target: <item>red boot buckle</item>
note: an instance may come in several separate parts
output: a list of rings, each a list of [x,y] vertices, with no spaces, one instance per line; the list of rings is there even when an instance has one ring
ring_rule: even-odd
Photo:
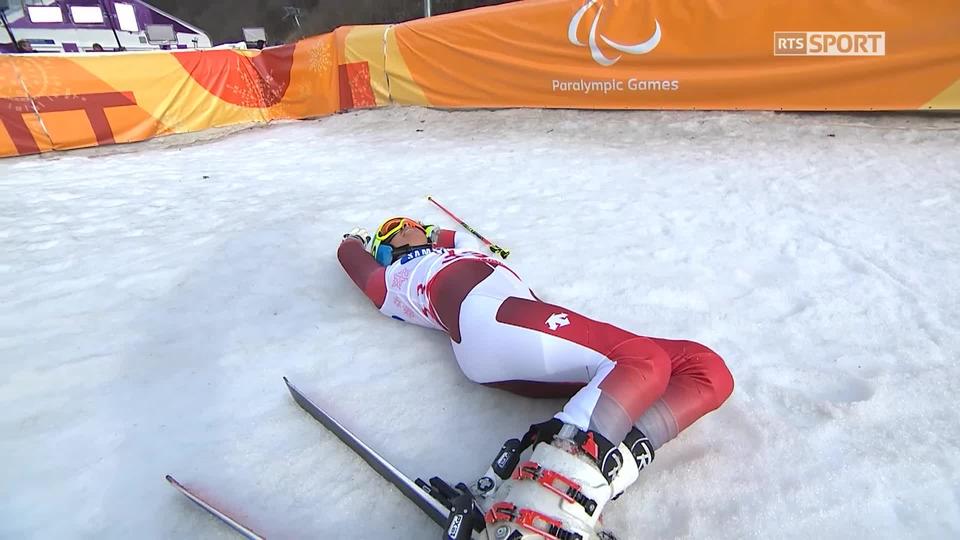
[[[552,470],[545,469],[535,462],[531,461],[526,461],[517,468],[514,474],[514,478],[520,480],[534,480],[547,489],[569,502],[580,504],[588,515],[592,516],[596,508],[596,502],[584,495],[580,484]]]
[[[509,521],[515,523],[523,528],[543,536],[546,540],[582,540],[581,534],[563,529],[561,521],[531,509],[524,508],[520,509],[510,502],[500,502],[494,504],[485,515],[485,521],[489,524],[499,521]]]
[[[531,461],[526,461],[515,471],[515,478],[521,480],[534,480],[544,487],[560,496],[569,502],[575,502],[574,497],[569,494],[570,491],[579,492],[580,488],[580,484],[552,470],[542,468],[538,463]],[[557,487],[557,483],[565,485],[564,487]]]

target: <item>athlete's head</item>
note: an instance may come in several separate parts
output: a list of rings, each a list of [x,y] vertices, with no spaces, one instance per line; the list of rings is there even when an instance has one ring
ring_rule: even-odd
[[[393,217],[382,223],[378,228],[372,241],[370,251],[377,261],[386,266],[390,264],[413,248],[422,246],[429,245],[428,235],[425,226],[413,219],[404,217]]]
[[[405,227],[391,237],[388,242],[395,248],[401,248],[407,246],[420,246],[428,243],[428,238],[424,226],[417,224]]]

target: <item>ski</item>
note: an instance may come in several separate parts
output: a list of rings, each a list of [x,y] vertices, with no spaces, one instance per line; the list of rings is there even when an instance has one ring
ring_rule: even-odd
[[[170,475],[166,475],[166,480],[181,493],[193,502],[244,537],[250,540],[264,540],[264,537],[239,522],[203,499],[178,482],[177,480]]]
[[[426,482],[420,479],[413,480],[395,467],[359,438],[308,398],[285,377],[284,381],[295,402],[306,412],[330,431],[349,447],[383,478],[391,483],[433,521],[445,530],[446,538],[456,540],[487,537],[477,535],[483,530],[483,516],[478,514],[471,495],[464,484],[459,484],[454,488],[435,477]],[[165,479],[186,497],[248,540],[261,540],[265,538],[217,508],[178,482],[170,474]],[[451,507],[455,515],[451,517]]]
[[[297,404],[304,410],[323,425],[349,447],[382,477],[399,489],[404,495],[421,509],[427,516],[441,527],[446,528],[450,510],[386,460],[344,426],[314,403],[295,387],[285,376],[284,381]]]

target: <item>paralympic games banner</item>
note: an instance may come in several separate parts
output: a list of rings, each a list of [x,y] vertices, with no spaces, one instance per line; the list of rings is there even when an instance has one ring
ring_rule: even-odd
[[[635,0],[528,0],[396,25],[387,32],[383,48],[387,94],[376,100],[440,107],[521,107],[691,109],[841,110],[960,109],[960,4],[955,0],[729,0],[725,1]]]
[[[190,132],[235,124],[326,115],[337,111],[339,105],[337,64],[332,33],[284,46],[255,51],[221,49],[90,55],[0,55],[0,157],[142,140],[166,134]]]
[[[960,110],[960,11],[955,0],[766,0],[691,1],[681,0],[526,0],[393,25],[352,26],[265,51],[209,50],[87,55],[0,55],[0,157],[132,141],[235,124],[326,115],[338,111],[395,104],[453,108],[545,107],[594,109],[847,110]]]

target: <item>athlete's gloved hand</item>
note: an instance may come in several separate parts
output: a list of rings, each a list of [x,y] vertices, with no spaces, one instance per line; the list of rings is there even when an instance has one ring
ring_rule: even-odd
[[[435,225],[424,225],[425,233],[428,238],[428,241],[432,244],[436,244],[439,237],[440,227]]]
[[[368,232],[363,228],[359,227],[355,227],[348,233],[344,234],[343,238],[345,239],[351,237],[360,240],[363,245],[366,246],[370,243],[371,237]]]

